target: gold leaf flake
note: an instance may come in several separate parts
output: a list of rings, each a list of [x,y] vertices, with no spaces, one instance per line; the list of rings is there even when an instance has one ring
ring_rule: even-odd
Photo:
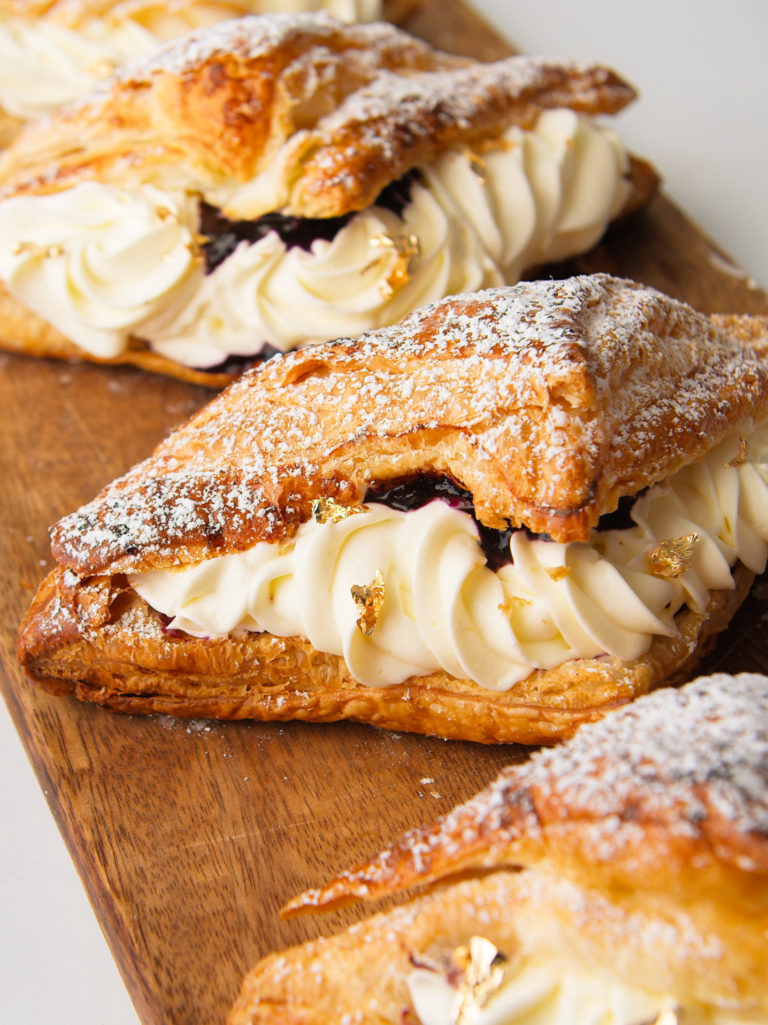
[[[489,940],[479,936],[473,936],[467,947],[459,947],[454,952],[454,958],[459,966],[464,970],[464,977],[458,988],[454,1001],[451,1018],[453,1025],[474,1025],[480,1012],[489,999],[499,988],[503,980],[505,958]]]
[[[739,450],[735,457],[724,464],[726,468],[734,468],[746,462],[748,458],[748,443],[743,435],[739,435]]]
[[[202,259],[202,248],[209,240],[207,236],[197,233],[195,233],[186,244],[186,247],[192,256],[197,259]]]
[[[663,1007],[658,1016],[653,1023],[653,1025],[678,1025],[678,1017],[676,1009],[673,1005],[669,1004]]]
[[[531,605],[533,601],[517,596],[510,596],[498,605],[499,611],[510,617],[515,610]]]
[[[44,245],[30,241],[19,241],[13,246],[12,255],[18,255],[27,254],[35,256],[52,257],[57,257],[64,254],[64,247],[58,244]]]
[[[571,569],[566,566],[561,566],[557,567],[551,567],[546,569],[546,572],[553,581],[557,582],[565,578],[570,575]]]
[[[464,155],[470,165],[471,169],[475,175],[479,178],[481,182],[485,182],[487,174],[487,162],[475,151],[466,146],[464,149]]]
[[[381,572],[377,570],[373,580],[369,585],[352,585],[351,590],[352,597],[359,614],[357,620],[358,629],[366,636],[370,636],[374,630],[383,605],[385,593],[384,586],[384,580]]]
[[[699,540],[699,536],[695,532],[688,535],[675,538],[662,540],[646,553],[646,563],[648,571],[655,576],[667,579],[675,579],[687,570],[692,560],[695,547]]]
[[[312,511],[312,515],[315,521],[322,524],[327,522],[336,523],[363,511],[361,506],[343,506],[330,497],[326,497],[313,500],[311,507]]]
[[[421,246],[418,237],[414,234],[394,236],[390,236],[384,233],[380,233],[371,238],[371,245],[375,247],[392,248],[396,254],[396,259],[382,288],[384,298],[389,298],[402,287],[409,282],[416,262],[421,254]]]

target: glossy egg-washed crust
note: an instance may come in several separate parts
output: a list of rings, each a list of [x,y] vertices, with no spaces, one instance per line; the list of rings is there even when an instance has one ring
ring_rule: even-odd
[[[301,217],[332,217],[369,207],[385,187],[407,171],[456,146],[488,144],[513,124],[529,128],[545,108],[566,107],[589,114],[613,114],[633,99],[634,90],[606,67],[522,56],[485,64],[443,53],[388,24],[345,25],[323,14],[245,18],[216,25],[166,45],[150,58],[121,71],[88,96],[25,128],[0,157],[0,198],[56,192],[92,180],[127,188],[144,184],[196,193],[234,218],[249,219],[274,211]],[[68,357],[107,363],[127,363],[197,383],[223,388],[236,374],[231,370],[192,370],[154,352],[140,339],[134,339],[123,354],[108,361],[91,356],[35,314],[29,312],[0,284],[0,336],[4,348],[37,356]],[[656,189],[657,177],[648,164],[632,157],[627,174],[630,187],[622,215],[642,206]]]
[[[764,318],[703,316],[653,290],[600,274],[555,282],[534,282],[441,301],[392,328],[286,355],[248,372],[160,445],[153,455],[52,529],[52,548],[59,566],[45,581],[22,627],[18,653],[28,672],[50,688],[125,710],[268,719],[357,719],[391,727],[484,741],[548,741],[567,735],[581,722],[692,669],[704,644],[727,623],[747,590],[749,575],[740,570],[735,591],[714,593],[707,615],[679,614],[680,637],[656,640],[647,655],[631,664],[604,657],[537,672],[502,695],[440,673],[383,689],[358,686],[338,659],[315,651],[305,640],[244,633],[204,640],[164,632],[158,617],[127,589],[125,573],[185,564],[291,536],[319,497],[359,505],[370,483],[422,475],[446,475],[472,494],[477,517],[490,527],[523,526],[561,542],[588,539],[590,529],[626,495],[633,495],[700,457],[747,418],[762,419],[768,410],[768,323]]]
[[[338,934],[267,957],[247,975],[228,1025],[305,1025],[343,1021],[347,1012],[359,1025],[417,1023],[405,979],[418,965],[461,980],[458,949],[480,934],[509,958],[551,954],[584,970],[687,1002],[726,1007],[757,1023],[768,1014],[768,967],[764,941],[768,926],[768,677],[746,674],[703,678],[678,690],[663,689],[580,730],[572,740],[507,769],[484,791],[431,826],[413,830],[369,862],[292,901],[286,912],[333,907],[353,899],[371,900],[415,886],[432,886],[427,893]]]

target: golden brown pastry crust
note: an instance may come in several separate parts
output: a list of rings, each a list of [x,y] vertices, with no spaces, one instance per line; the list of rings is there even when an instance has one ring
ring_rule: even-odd
[[[342,658],[321,652],[301,638],[248,633],[205,639],[164,631],[161,617],[131,590],[124,579],[95,578],[82,582],[69,571],[54,570],[44,582],[23,624],[19,640],[19,657],[26,670],[46,690],[102,705],[116,711],[200,718],[325,722],[355,720],[385,728],[484,743],[550,744],[572,735],[578,727],[660,685],[687,679],[747,595],[753,575],[740,565],[735,590],[715,592],[704,614],[684,609],[676,619],[679,632],[675,638],[656,637],[646,655],[628,663],[609,656],[571,661],[551,670],[537,670],[505,692],[495,692],[443,672],[410,678],[399,685],[370,688],[353,680]]]
[[[228,203],[217,203],[228,216],[253,218],[274,210],[303,217],[333,217],[370,206],[388,183],[451,147],[499,135],[511,124],[531,125],[543,108],[563,106],[594,114],[617,112],[635,96],[631,88],[607,68],[518,56],[488,64],[444,54],[388,24],[346,25],[322,15],[237,18],[171,42],[145,61],[123,69],[87,97],[28,127],[0,157],[1,196],[54,192],[90,179],[127,186],[148,182],[160,187],[193,190],[208,198],[224,189],[236,190]],[[245,192],[237,188],[260,178],[270,186]]]
[[[395,890],[433,884],[429,893],[334,936],[269,956],[248,973],[228,1025],[338,1021],[357,1008],[359,1023],[416,1021],[405,979],[416,966],[432,966],[439,974],[460,973],[456,950],[480,933],[513,961],[516,955],[551,954],[587,970],[687,1002],[715,1005],[764,1017],[768,1010],[768,970],[764,947],[768,907],[768,677],[748,675],[706,677],[678,690],[664,689],[583,728],[566,744],[504,770],[493,784],[432,826],[412,831],[366,865],[296,899],[288,909],[330,907],[350,898],[374,899]]]
[[[617,112],[634,97],[633,89],[607,68],[519,56],[488,64],[444,54],[388,24],[345,25],[323,14],[243,18],[215,25],[166,45],[154,56],[120,71],[88,96],[28,126],[0,156],[0,199],[55,192],[92,180],[129,189],[144,184],[196,194],[235,219],[250,219],[276,211],[294,216],[328,218],[367,208],[394,179],[453,147],[491,141],[513,124],[529,127],[545,108],[564,106],[594,114]],[[69,357],[114,364],[125,363],[218,388],[235,378],[236,369],[195,370],[159,355],[138,339],[116,358],[104,360],[90,354],[22,306],[0,283],[0,345],[36,356]],[[627,200],[619,217],[644,205],[659,182],[650,166],[633,157],[627,172]],[[179,3],[175,6],[144,5],[172,20],[176,13],[204,16],[210,4]],[[46,16],[75,22],[91,5],[53,4]]]
[[[159,618],[127,588],[124,573],[197,561],[291,535],[320,496],[356,505],[370,483],[419,474],[445,474],[472,493],[478,519],[495,528],[522,524],[562,542],[589,537],[589,528],[618,502],[698,459],[749,416],[762,420],[768,404],[768,324],[759,318],[708,318],[645,287],[603,275],[558,282],[537,282],[446,300],[414,315],[397,327],[287,355],[248,373],[172,435],[146,460],[52,530],[53,550],[59,566],[44,583],[22,627],[18,655],[28,671],[48,688],[123,710],[232,718],[332,720],[347,717],[394,728],[481,741],[550,742],[663,682],[690,672],[712,635],[725,627],[746,593],[751,577],[739,566],[735,591],[715,592],[704,616],[685,610],[678,615],[679,637],[655,640],[645,657],[627,664],[605,657],[534,673],[502,695],[440,672],[387,689],[358,686],[338,658],[315,651],[305,640],[246,633],[204,640],[164,633]]]
[[[159,568],[246,549],[259,541],[291,536],[300,523],[310,518],[312,500],[328,496],[348,506],[362,501],[369,483],[420,474],[444,474],[472,493],[477,518],[489,527],[523,526],[561,542],[586,539],[601,515],[614,510],[621,497],[635,494],[700,458],[748,417],[761,420],[768,412],[768,318],[706,316],[652,289],[604,274],[555,281],[537,281],[444,300],[413,314],[394,327],[295,352],[250,370],[160,445],[151,456],[104,490],[93,502],[60,521],[51,532],[56,561],[82,576]]]

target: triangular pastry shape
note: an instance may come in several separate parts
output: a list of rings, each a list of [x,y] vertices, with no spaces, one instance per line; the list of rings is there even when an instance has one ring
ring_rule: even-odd
[[[488,788],[431,826],[413,830],[370,862],[291,902],[288,911],[329,908],[354,899],[372,900],[417,886],[428,891],[341,932],[265,958],[245,979],[228,1025],[354,1021],[362,1025],[464,1025],[599,1021],[608,1025],[678,1022],[717,1025],[768,1022],[768,965],[764,954],[768,916],[768,677],[717,674],[676,689],[663,689],[582,728],[569,742],[506,769]]]
[[[768,326],[764,318],[707,315],[632,282],[600,275],[531,283],[440,301],[392,328],[278,357],[248,372],[160,445],[154,454],[52,529],[52,549],[58,565],[43,583],[21,628],[19,654],[25,669],[47,688],[126,711],[269,720],[350,718],[392,728],[481,741],[550,742],[664,681],[685,678],[715,633],[724,628],[766,560],[768,463]]]
[[[606,67],[542,58],[513,57],[488,64],[444,54],[387,23],[348,25],[320,13],[240,18],[191,33],[118,72],[87,96],[28,126],[0,156],[0,345],[29,354],[125,362],[216,386],[226,383],[252,358],[397,322],[414,309],[442,296],[516,281],[526,269],[587,250],[600,238],[611,220],[647,201],[657,180],[649,166],[629,157],[615,135],[594,118],[619,111],[635,96],[632,88]]]

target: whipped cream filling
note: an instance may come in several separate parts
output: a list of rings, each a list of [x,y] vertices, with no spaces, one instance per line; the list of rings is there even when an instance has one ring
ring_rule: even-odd
[[[198,239],[199,209],[185,196],[163,194],[147,185],[129,193],[113,187],[88,182],[53,195],[11,198],[0,204],[0,276],[11,293],[93,356],[114,356],[138,336],[164,355],[186,366],[209,367],[225,362],[229,356],[256,355],[266,345],[281,351],[396,323],[410,311],[449,295],[517,281],[524,269],[591,248],[626,201],[626,155],[614,134],[570,110],[544,111],[532,132],[511,127],[493,148],[481,153],[453,150],[421,170],[401,215],[378,205],[354,215],[331,240],[317,238],[308,249],[287,246],[275,231],[252,243],[244,241],[207,277],[203,272]],[[165,242],[158,258],[152,258],[158,210],[165,211]],[[88,254],[88,303],[83,301],[82,254]],[[127,291],[136,299],[130,308],[123,301]],[[56,281],[54,302],[49,301],[50,283]],[[109,212],[97,217],[90,213],[95,206]]]
[[[343,657],[351,675],[363,685],[386,686],[441,670],[493,690],[505,690],[537,669],[551,669],[569,660],[609,654],[626,661],[642,656],[656,636],[676,636],[675,614],[684,606],[703,612],[712,590],[734,588],[731,569],[738,560],[757,573],[764,571],[768,555],[768,424],[750,424],[712,449],[703,461],[684,469],[644,493],[631,507],[632,528],[592,532],[589,542],[560,544],[513,530],[510,542],[511,561],[494,572],[487,566],[473,517],[438,500],[406,513],[372,502],[342,518],[305,521],[292,539],[275,544],[261,541],[245,552],[211,558],[198,564],[131,575],[130,584],[151,607],[171,618],[169,627],[196,636],[215,636],[243,630],[307,638],[316,649]]]
[[[246,13],[305,12],[324,10],[345,21],[371,21],[381,16],[381,0],[257,0],[247,5],[213,1],[169,10],[156,3],[122,5],[123,12],[106,9],[101,17],[88,18],[77,28],[46,18],[0,17],[0,108],[23,121],[36,118],[82,95],[121,65],[151,52],[161,41],[202,26]]]
[[[747,1015],[708,1006],[679,1003],[673,995],[652,993],[564,961],[557,956],[540,956],[520,959],[497,970],[504,973],[487,996],[477,998],[468,989],[454,986],[443,973],[426,968],[416,968],[407,979],[408,988],[421,1025],[525,1025],[676,1025],[757,1025],[766,1021],[764,1016]],[[480,944],[487,944],[489,958],[495,949],[488,941],[474,938],[474,950]],[[492,970],[486,968],[485,979],[489,978]],[[482,982],[475,991],[482,994]]]
[[[10,291],[28,308],[61,329],[85,351],[106,359],[122,352],[131,333],[149,330],[164,317],[175,317],[198,290],[204,276],[196,239],[197,201],[182,194],[173,196],[147,185],[129,191],[87,182],[74,189],[47,196],[41,202],[12,201],[0,207],[0,274]]]

